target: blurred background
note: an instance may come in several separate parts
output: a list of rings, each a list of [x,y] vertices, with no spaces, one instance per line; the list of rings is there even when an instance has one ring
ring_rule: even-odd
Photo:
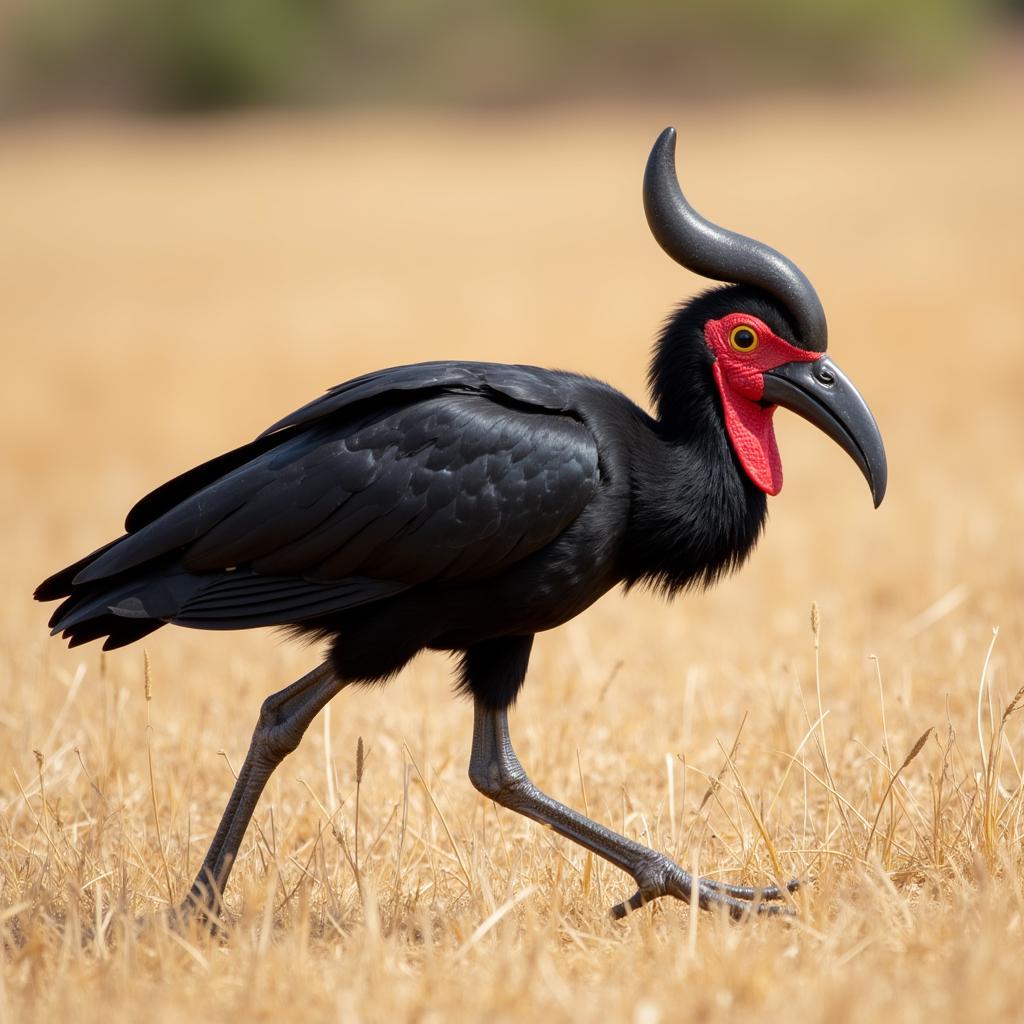
[[[971,71],[993,38],[1021,16],[1022,0],[831,0],[826,4],[807,0],[735,0],[727,5],[710,0],[644,0],[626,5],[612,0],[539,0],[485,4],[464,0],[380,0],[33,0],[5,0],[0,27],[0,109],[12,113],[81,108],[174,112],[274,105],[414,103],[476,108],[515,107],[581,99],[712,97],[771,88],[874,86],[945,80]]]

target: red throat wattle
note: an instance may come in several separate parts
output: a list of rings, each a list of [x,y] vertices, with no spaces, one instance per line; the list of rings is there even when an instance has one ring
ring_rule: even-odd
[[[773,418],[776,406],[763,406],[760,401],[764,390],[764,372],[793,361],[811,362],[820,358],[821,354],[796,347],[773,333],[759,318],[744,313],[733,313],[705,324],[705,339],[715,358],[712,370],[722,401],[726,428],[735,452],[748,476],[759,489],[773,496],[781,491],[783,480],[782,464],[774,431]],[[754,342],[748,350],[737,348],[729,339],[745,329],[753,334]],[[741,334],[741,339],[746,341],[748,336]]]

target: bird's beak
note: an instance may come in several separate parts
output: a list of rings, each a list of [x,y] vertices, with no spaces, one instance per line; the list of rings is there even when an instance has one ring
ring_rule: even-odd
[[[811,422],[839,444],[858,465],[870,486],[875,507],[879,506],[884,496],[887,482],[887,463],[881,435],[869,407],[851,382],[826,355],[811,362],[795,361],[786,363],[763,374],[764,389],[761,401],[789,409]]]

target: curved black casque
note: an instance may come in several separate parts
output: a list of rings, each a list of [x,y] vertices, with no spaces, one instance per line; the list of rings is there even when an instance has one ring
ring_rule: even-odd
[[[798,343],[811,351],[827,350],[827,322],[821,302],[806,275],[789,259],[770,246],[712,223],[696,212],[683,195],[675,170],[676,129],[668,127],[660,135],[651,151],[645,171],[643,188],[644,206],[649,226],[655,238],[672,259],[697,274],[718,281],[750,285],[762,289],[780,302],[793,319],[798,331]]]

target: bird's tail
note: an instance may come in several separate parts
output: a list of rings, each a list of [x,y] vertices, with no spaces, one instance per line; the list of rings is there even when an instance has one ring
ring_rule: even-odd
[[[48,622],[53,633],[60,633],[72,647],[104,637],[103,650],[110,650],[130,644],[170,622],[194,628],[222,630],[297,624],[391,597],[409,588],[409,584],[354,576],[330,582],[291,577],[262,576],[245,568],[199,573],[186,570],[174,556],[131,569],[114,576],[80,583],[74,581],[89,564],[113,545],[108,545],[47,579],[34,592],[40,602],[64,598]]]
[[[82,585],[74,583],[75,577],[118,542],[118,538],[47,578],[35,589],[34,598],[42,602],[63,599],[50,618],[49,625],[53,634],[61,633],[72,647],[103,638],[103,650],[111,650],[128,645],[159,629],[166,621],[147,614],[128,614],[118,605],[144,582],[139,573],[133,574],[135,579],[113,578]]]

